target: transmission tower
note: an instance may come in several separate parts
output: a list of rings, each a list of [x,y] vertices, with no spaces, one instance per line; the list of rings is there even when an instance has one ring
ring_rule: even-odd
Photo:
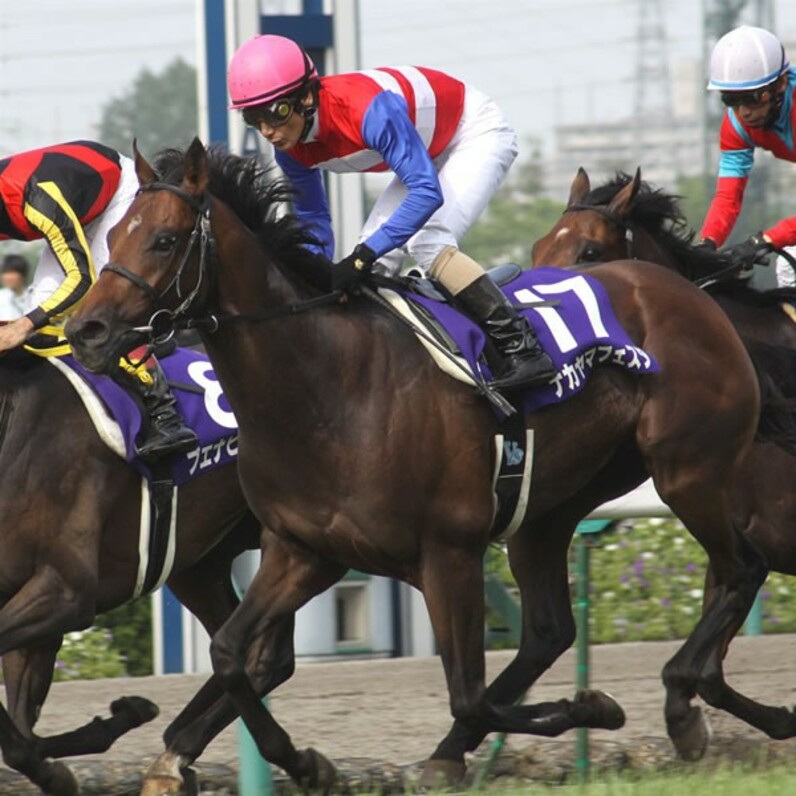
[[[633,153],[636,164],[654,166],[660,163],[676,164],[677,143],[671,133],[674,120],[667,48],[667,41],[663,13],[663,0],[637,0],[638,19],[636,39],[637,45],[634,112],[634,138]]]

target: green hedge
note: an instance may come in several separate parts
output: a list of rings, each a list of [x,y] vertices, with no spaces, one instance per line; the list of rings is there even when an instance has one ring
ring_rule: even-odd
[[[612,531],[588,537],[592,546],[590,573],[590,636],[594,643],[685,638],[700,616],[707,559],[704,551],[677,520],[647,519],[619,523]],[[796,603],[790,598],[794,585],[789,577],[772,572],[761,591],[764,633],[796,632]],[[503,550],[496,547],[489,551],[486,570],[498,573],[506,585],[515,587]],[[574,573],[574,557],[569,570]]]

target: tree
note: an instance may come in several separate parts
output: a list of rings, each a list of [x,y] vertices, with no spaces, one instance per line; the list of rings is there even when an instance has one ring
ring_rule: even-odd
[[[104,107],[99,129],[99,141],[125,154],[131,153],[133,138],[137,139],[139,149],[149,155],[168,147],[186,146],[196,134],[198,125],[196,69],[178,57],[157,75],[147,69],[141,71],[130,89],[125,93],[113,99]]]

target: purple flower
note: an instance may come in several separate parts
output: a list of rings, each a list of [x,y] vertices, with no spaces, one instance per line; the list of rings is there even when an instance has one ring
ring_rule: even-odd
[[[685,565],[685,568],[686,572],[693,573],[697,571],[698,569],[697,565],[694,563],[690,562]]]
[[[669,598],[663,597],[665,598],[661,598],[660,603],[661,607],[666,608],[672,607],[671,606],[671,601]]]

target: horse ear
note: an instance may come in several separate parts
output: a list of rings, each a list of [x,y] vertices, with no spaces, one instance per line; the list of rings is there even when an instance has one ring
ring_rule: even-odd
[[[209,181],[208,172],[209,168],[207,150],[199,138],[195,137],[186,151],[184,157],[183,165],[184,169],[183,186],[195,196],[199,196],[205,192]]]
[[[590,182],[587,172],[580,166],[572,183],[568,200],[567,207],[575,205],[582,204],[588,195],[591,189]]]
[[[155,182],[157,179],[157,175],[138,149],[137,144],[137,139],[133,139],[132,147],[136,172],[140,185],[143,185]]]
[[[608,212],[613,214],[620,218],[625,218],[630,212],[641,185],[641,169],[638,167],[633,178],[616,194],[607,207]]]

